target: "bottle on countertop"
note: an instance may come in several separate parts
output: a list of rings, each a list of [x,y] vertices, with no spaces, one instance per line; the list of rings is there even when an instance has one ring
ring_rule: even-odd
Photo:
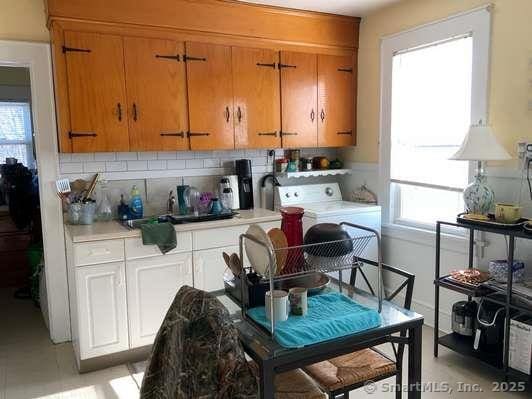
[[[122,193],[121,196],[120,202],[118,206],[118,216],[120,220],[127,220],[129,217],[129,207],[126,203],[124,199],[124,195]]]
[[[131,219],[139,219],[143,217],[143,205],[141,196],[139,191],[136,185],[133,185],[131,192],[131,196],[129,208],[130,214]]]

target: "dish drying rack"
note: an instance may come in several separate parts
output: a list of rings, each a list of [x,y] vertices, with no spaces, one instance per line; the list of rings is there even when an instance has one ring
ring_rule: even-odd
[[[266,253],[268,257],[268,271],[260,280],[267,283],[271,292],[284,281],[318,273],[333,273],[338,272],[338,290],[342,292],[343,281],[342,276],[344,271],[360,268],[364,264],[359,259],[372,240],[376,240],[377,248],[378,278],[377,284],[378,312],[380,313],[382,309],[383,292],[381,239],[380,234],[377,230],[364,226],[347,222],[342,222],[338,225],[346,227],[351,237],[346,239],[322,242],[282,248],[273,248],[262,241],[249,234],[240,234],[239,239],[239,253],[242,264],[240,279],[242,317],[247,320],[257,325],[247,314],[249,303],[243,298],[246,298],[245,292],[249,283],[247,276],[248,267],[245,267],[245,241],[249,240],[260,246]],[[275,329],[275,322],[273,317],[274,305],[274,298],[270,295],[270,328],[268,332],[273,336]],[[285,267],[277,275],[277,263],[279,259],[285,259]]]

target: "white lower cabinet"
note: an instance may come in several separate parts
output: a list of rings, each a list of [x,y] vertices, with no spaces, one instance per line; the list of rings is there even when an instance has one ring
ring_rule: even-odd
[[[193,286],[192,265],[192,253],[169,254],[148,258],[132,260],[128,260],[126,266],[129,328],[129,332],[131,348],[152,344],[169,307],[181,285]]]
[[[239,248],[238,246],[232,246],[226,247],[212,249],[193,251],[194,275],[194,287],[201,290],[208,291],[212,291],[219,290],[224,288],[223,275],[228,268],[221,253],[226,252],[230,254],[234,252],[238,254]]]
[[[125,266],[124,261],[104,264],[80,267],[75,269],[78,306],[80,359],[85,359],[117,352],[129,349],[125,276]]]

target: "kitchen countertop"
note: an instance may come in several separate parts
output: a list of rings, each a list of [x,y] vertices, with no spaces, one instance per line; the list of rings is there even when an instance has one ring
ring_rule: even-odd
[[[125,227],[117,221],[111,221],[107,222],[96,222],[91,225],[64,225],[73,243],[103,240],[136,237],[140,237],[141,233],[140,229],[130,229]],[[277,221],[282,219],[280,213],[265,209],[258,208],[250,210],[240,210],[238,215],[231,219],[227,219],[174,225],[176,232],[181,232],[229,227],[233,226],[257,223]]]

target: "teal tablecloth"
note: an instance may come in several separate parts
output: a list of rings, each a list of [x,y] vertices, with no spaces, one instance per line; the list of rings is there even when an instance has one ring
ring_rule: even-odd
[[[290,316],[286,321],[276,323],[274,337],[281,346],[288,348],[297,348],[345,336],[380,326],[381,322],[381,316],[377,311],[361,305],[341,293],[334,292],[308,297],[308,312],[306,316]],[[269,330],[270,323],[266,316],[264,307],[258,307],[247,310],[247,314],[255,321]]]

